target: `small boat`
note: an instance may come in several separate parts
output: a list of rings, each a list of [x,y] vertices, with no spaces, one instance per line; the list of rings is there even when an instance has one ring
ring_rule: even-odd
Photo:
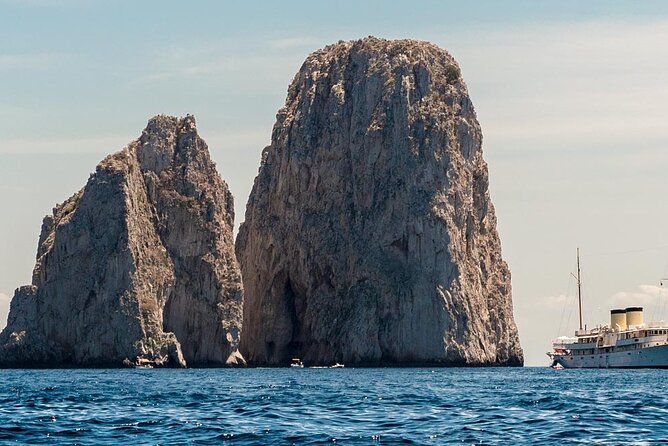
[[[152,369],[154,368],[153,365],[149,364],[144,364],[140,365],[135,365],[134,368],[139,369]]]
[[[338,363],[336,363],[329,368],[344,368],[345,366],[345,365]]]
[[[134,368],[141,369],[150,369],[154,368],[155,362],[155,361],[145,358],[137,357],[136,362],[135,360]]]
[[[290,366],[290,367],[297,368],[304,368],[303,362],[298,358],[293,358],[291,363]]]

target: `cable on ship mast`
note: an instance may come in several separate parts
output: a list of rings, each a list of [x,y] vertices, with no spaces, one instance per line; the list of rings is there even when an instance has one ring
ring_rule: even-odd
[[[579,329],[581,330],[583,329],[582,310],[581,287],[581,276],[580,263],[579,248],[577,248],[577,277],[571,273],[576,279],[577,283],[578,291],[578,296],[579,318]]]

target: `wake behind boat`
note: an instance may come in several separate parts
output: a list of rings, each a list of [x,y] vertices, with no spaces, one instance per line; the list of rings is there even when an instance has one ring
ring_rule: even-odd
[[[579,251],[578,252],[578,272],[577,277],[580,329],[575,331],[575,337],[562,336],[553,341],[553,351],[546,353],[552,359],[552,368],[668,368],[668,324],[662,322],[645,324],[642,306],[611,310],[610,325],[601,325],[589,330],[582,328],[582,308]]]

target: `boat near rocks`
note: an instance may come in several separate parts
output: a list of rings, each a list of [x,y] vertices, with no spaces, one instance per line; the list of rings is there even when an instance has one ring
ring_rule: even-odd
[[[610,313],[610,324],[597,326],[591,329],[582,328],[582,306],[579,256],[578,252],[578,272],[577,277],[580,329],[576,330],[574,337],[562,336],[553,341],[553,350],[547,353],[551,360],[551,367],[556,368],[668,368],[668,324],[663,321],[644,323],[643,307],[629,307],[622,309],[612,309]]]

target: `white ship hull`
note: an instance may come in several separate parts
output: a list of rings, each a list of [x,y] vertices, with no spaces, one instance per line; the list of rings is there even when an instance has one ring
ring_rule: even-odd
[[[650,346],[629,351],[609,352],[608,353],[602,352],[586,355],[552,355],[553,364],[558,364],[565,368],[668,368],[668,345],[664,344],[657,346]]]

